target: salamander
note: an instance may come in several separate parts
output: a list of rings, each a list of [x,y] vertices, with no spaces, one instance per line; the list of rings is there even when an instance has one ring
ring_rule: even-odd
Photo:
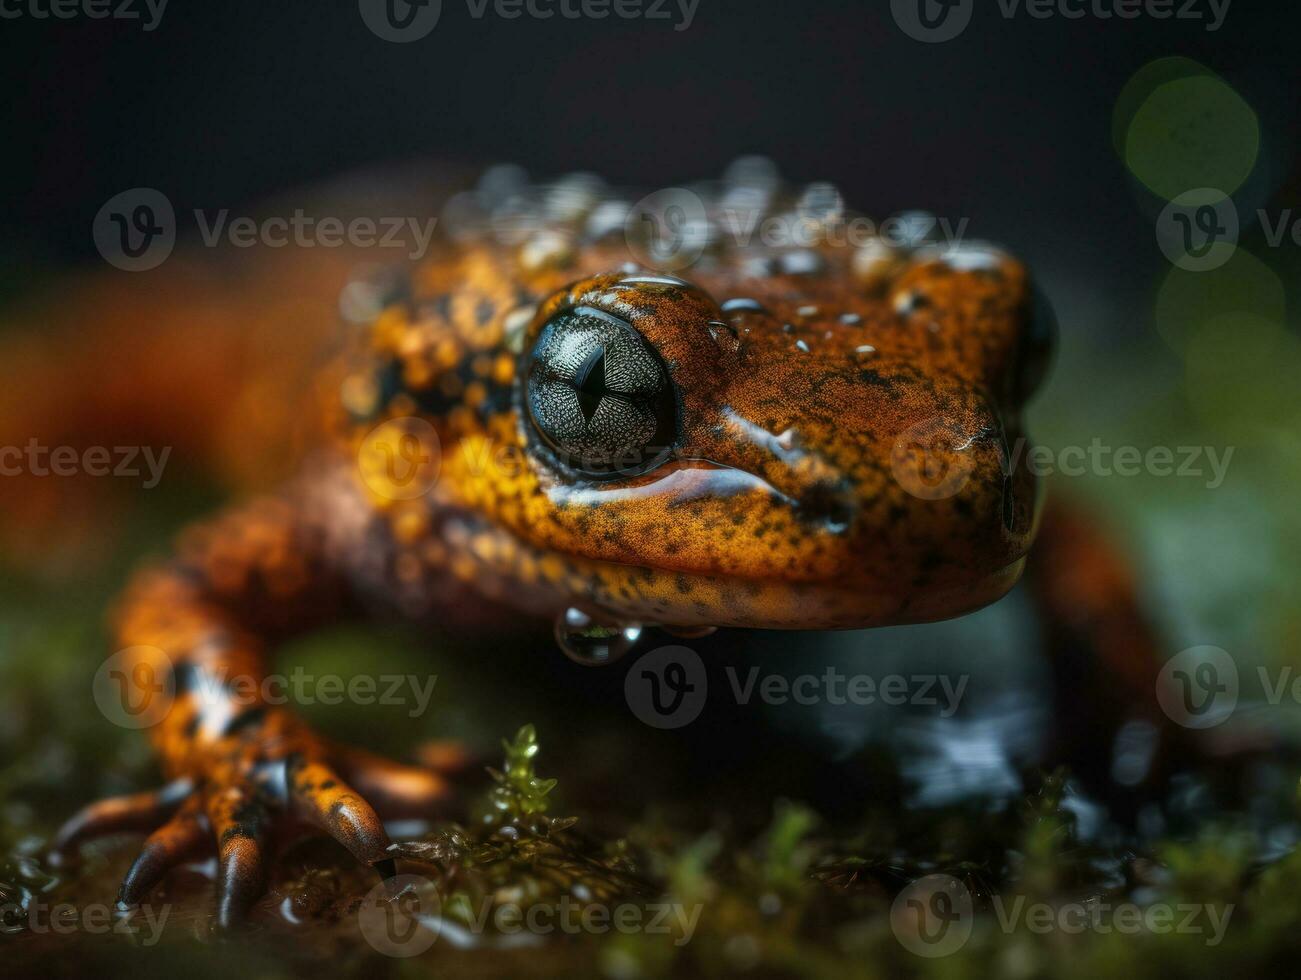
[[[540,185],[498,168],[450,204],[439,248],[410,269],[363,278],[349,287],[347,347],[323,374],[323,443],[288,483],[185,530],[172,555],[137,572],[117,606],[112,624],[123,676],[151,678],[172,696],[148,731],[168,781],[162,789],[92,804],[66,824],[54,844],[64,854],[94,835],[131,829],[148,835],[120,890],[122,903],[139,903],[172,867],[207,848],[218,853],[217,916],[222,926],[237,923],[266,887],[270,832],[289,819],[314,823],[383,875],[394,870],[382,818],[430,811],[452,798],[448,774],[389,761],[317,736],[287,708],[228,696],[231,678],[265,676],[272,651],[289,637],[348,615],[434,617],[475,597],[560,621],[576,655],[610,660],[630,625],[693,633],[715,628],[854,629],[955,617],[1001,598],[1020,578],[1038,527],[1039,493],[1033,474],[1008,462],[1051,343],[1051,318],[1024,265],[996,246],[934,243],[905,219],[898,234],[845,243],[850,214],[829,184],[792,189],[752,162],[715,181],[637,201],[584,174]],[[742,234],[737,215],[780,233]]]

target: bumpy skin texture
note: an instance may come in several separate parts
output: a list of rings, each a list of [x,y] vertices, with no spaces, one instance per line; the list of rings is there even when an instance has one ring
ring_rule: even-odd
[[[1019,578],[1038,513],[1033,478],[1004,464],[1041,347],[1027,273],[1015,260],[989,247],[775,247],[725,241],[725,210],[739,187],[769,214],[826,224],[841,216],[823,187],[796,199],[744,176],[699,191],[709,217],[698,258],[669,275],[640,263],[646,245],[628,237],[625,201],[586,177],[547,187],[503,186],[500,173],[462,201],[455,242],[403,278],[360,285],[375,313],[323,385],[332,440],[299,478],[275,495],[240,507],[186,533],[173,560],[141,572],[118,607],[117,646],[163,650],[176,700],[150,733],[171,781],[165,791],[92,805],[64,828],[59,850],[104,830],[155,829],[123,885],[122,901],[139,902],[171,866],[215,840],[220,860],[219,920],[234,923],[265,886],[269,829],[288,816],[316,824],[382,872],[389,867],[381,815],[426,812],[448,795],[443,777],[328,744],[280,707],[236,702],[226,694],[234,677],[262,678],[268,651],[292,633],[363,608],[420,616],[461,603],[464,592],[550,616],[574,606],[600,620],[696,627],[850,628],[943,618],[978,607],[1003,595]],[[668,444],[631,476],[585,476],[540,435],[526,407],[530,352],[546,323],[572,309],[598,310],[636,330],[663,365],[674,402]]]

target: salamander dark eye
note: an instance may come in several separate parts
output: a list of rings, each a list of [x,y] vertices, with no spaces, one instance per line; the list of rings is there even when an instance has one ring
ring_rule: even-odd
[[[528,362],[526,397],[528,413],[538,434],[566,466],[590,476],[626,476],[644,472],[663,462],[676,439],[676,397],[661,358],[630,324],[605,312],[586,306],[558,312],[542,329]]]

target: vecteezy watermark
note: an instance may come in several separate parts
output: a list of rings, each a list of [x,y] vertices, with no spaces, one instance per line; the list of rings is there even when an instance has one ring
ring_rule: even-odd
[[[114,652],[100,666],[92,682],[92,694],[101,713],[111,722],[123,728],[141,729],[155,726],[167,716],[175,699],[176,687],[173,663],[164,651],[151,645],[137,645]]]
[[[1163,209],[1156,223],[1157,240],[1162,251],[1171,263],[1187,271],[1208,271],[1224,265],[1236,252],[1243,230],[1237,209],[1230,196],[1215,188],[1199,188],[1179,195]],[[1266,248],[1277,249],[1286,245],[1301,246],[1301,217],[1288,207],[1274,215],[1260,207],[1254,215]]]
[[[385,955],[404,958],[422,954],[446,931],[482,938],[491,934],[507,938],[525,934],[543,936],[557,933],[602,935],[612,932],[671,936],[674,946],[683,946],[692,939],[704,906],[673,903],[608,903],[576,900],[566,894],[553,901],[516,902],[484,897],[475,904],[458,903],[455,916],[448,914],[434,883],[418,875],[399,875],[370,889],[358,909],[358,925],[363,936],[372,947]]]
[[[132,937],[140,946],[151,947],[158,942],[173,907],[168,904],[157,906],[142,904],[123,911],[104,904],[92,903],[80,906],[70,903],[48,904],[37,899],[27,903],[10,902],[0,905],[0,934],[15,934],[23,932],[64,935],[80,932],[94,935],[113,934]]]
[[[69,477],[81,475],[93,477],[135,478],[146,477],[140,485],[145,489],[153,489],[160,481],[172,447],[163,447],[159,450],[146,446],[94,446],[81,449],[66,445],[49,447],[33,437],[23,446],[0,446],[0,476],[11,477],[19,475]]]
[[[12,19],[29,18],[37,20],[57,19],[64,20],[83,18],[94,20],[110,19],[142,22],[142,29],[146,32],[152,32],[160,23],[169,0],[0,0],[0,19]]]
[[[969,224],[969,218],[952,219],[914,213],[895,216],[878,223],[864,216],[846,214],[838,192],[830,185],[822,185],[790,212],[771,212],[763,195],[739,195],[710,211],[700,195],[684,187],[665,188],[644,196],[623,214],[623,230],[628,250],[641,265],[662,272],[677,272],[695,264],[709,247],[722,243],[738,248],[749,248],[757,244],[771,250],[828,247],[861,249],[870,245],[904,249],[938,238],[951,250],[962,244]]]
[[[1086,932],[1127,935],[1152,934],[1171,934],[1203,936],[1207,947],[1216,947],[1223,941],[1235,904],[1187,903],[1162,903],[1142,904],[1126,901],[1109,902],[1102,900],[1055,903],[1030,901],[1023,895],[1013,897],[1010,901],[1002,896],[995,896],[992,903],[1000,929],[1009,934],[1022,927],[1031,934],[1044,935],[1049,933],[1078,934]]]
[[[1185,271],[1207,271],[1223,265],[1235,253],[1240,234],[1239,216],[1232,199],[1221,191],[1211,188],[1201,188],[1188,191],[1178,196],[1164,208],[1157,220],[1156,231],[1159,246],[1169,261]]]
[[[1050,902],[1030,900],[1025,895],[993,896],[992,903],[996,928],[1009,935],[1022,930],[1034,935],[1096,933],[1102,935],[1179,934],[1205,937],[1205,946],[1214,947],[1222,943],[1236,905],[1230,904],[1111,901],[1101,898],[1078,902]],[[895,936],[906,949],[920,956],[932,958],[950,955],[963,948],[972,934],[975,917],[972,893],[960,879],[946,874],[931,874],[914,881],[901,891],[892,905],[890,921]]]
[[[408,216],[316,216],[297,208],[291,214],[259,217],[232,214],[229,209],[211,210],[195,209],[192,213],[203,246],[213,248],[225,244],[233,248],[316,248],[403,249],[403,256],[414,261],[426,256],[434,235],[437,218]],[[170,200],[158,189],[143,187],[120,192],[104,204],[96,215],[92,231],[97,250],[108,263],[126,271],[146,271],[157,267],[171,255],[177,236],[177,218]]]
[[[299,666],[289,672],[262,675],[234,674],[222,669],[182,669],[185,689],[202,707],[204,717],[219,727],[251,709],[289,704],[335,706],[342,703],[408,707],[408,717],[419,717],[427,711],[437,682],[437,675],[393,674],[357,674],[346,677],[331,673],[315,674]],[[102,663],[92,683],[93,697],[104,716],[121,727],[137,729],[153,726],[165,718],[178,692],[178,673],[171,658],[158,647],[139,645],[116,652]]]
[[[915,880],[902,890],[892,904],[890,916],[891,928],[899,942],[908,950],[919,956],[935,958],[952,954],[962,948],[970,938],[974,921],[974,906],[970,890],[957,878],[944,874],[933,874]]]
[[[464,0],[467,12],[472,19],[479,20],[491,16],[508,21],[526,17],[530,19],[602,20],[612,17],[628,20],[673,21],[673,31],[683,31],[690,28],[701,0]],[[410,43],[427,37],[437,25],[442,13],[442,0],[359,0],[359,10],[363,21],[369,30],[383,40],[395,43]]]
[[[1074,20],[1092,19],[1106,21],[1116,20],[1131,21],[1141,19],[1204,22],[1206,32],[1216,32],[1222,27],[1233,0],[997,0],[998,13],[1007,21],[1020,17],[1041,21],[1053,19]],[[971,23],[976,0],[891,0],[891,12],[898,27],[912,39],[927,43],[940,43],[952,40],[962,34]]]
[[[1239,694],[1239,675],[1236,663],[1228,652],[1219,647],[1204,645],[1189,648],[1170,658],[1158,675],[1156,696],[1165,714],[1178,724],[1193,729],[1203,729],[1217,726],[1228,719],[1237,706]]]
[[[958,709],[969,682],[969,675],[899,674],[882,675],[847,674],[833,665],[818,673],[806,673],[791,677],[774,673],[764,674],[757,665],[743,671],[729,665],[725,670],[728,692],[738,705],[746,706],[756,701],[770,706],[867,705],[938,707],[943,718],[951,717]],[[625,675],[625,698],[634,715],[649,726],[664,729],[680,728],[694,721],[702,711],[709,689],[707,673],[699,655],[686,646],[675,645],[653,649],[636,660]]]
[[[1237,709],[1242,695],[1239,670],[1233,657],[1222,648],[1204,645],[1186,649],[1168,660],[1158,677],[1156,693],[1159,704],[1170,719],[1185,727],[1199,729],[1214,727],[1227,721]],[[1258,664],[1255,673],[1265,705],[1278,706],[1285,701],[1301,706],[1301,679],[1290,664],[1275,668]]]
[[[1029,443],[1023,436],[1005,450],[1000,448],[998,459],[999,476],[1006,478],[1023,468],[1040,479],[1057,474],[1071,479],[1085,476],[1130,478],[1146,475],[1160,478],[1205,479],[1204,488],[1214,490],[1222,485],[1237,447],[1191,446],[1156,446],[1144,448],[1132,445],[1112,446],[1096,436],[1088,444],[1057,447]],[[974,435],[962,432],[938,418],[926,419],[909,427],[896,438],[891,455],[891,470],[896,480],[910,495],[927,500],[942,500],[955,496],[966,486],[980,464],[974,448],[983,439],[996,438],[991,432]]]
[[[441,469],[441,445],[435,429],[428,421],[414,416],[405,416],[384,421],[368,433],[359,447],[357,457],[358,468],[364,482],[374,495],[387,500],[410,500],[426,495],[436,483]]]
[[[625,676],[625,699],[634,715],[647,725],[662,729],[680,728],[695,720],[703,708],[708,695],[708,676],[701,657],[688,647],[675,645],[658,648],[644,654],[633,663]]]
[[[868,706],[878,703],[891,706],[937,707],[942,718],[949,718],[958,710],[970,679],[969,675],[917,674],[888,674],[880,677],[864,674],[847,674],[830,665],[821,674],[803,674],[790,678],[777,674],[761,675],[760,667],[750,667],[742,681],[740,672],[730,666],[725,669],[731,691],[738,704],[745,705],[756,697],[763,703],[771,705],[795,704],[807,706],[822,704]]]

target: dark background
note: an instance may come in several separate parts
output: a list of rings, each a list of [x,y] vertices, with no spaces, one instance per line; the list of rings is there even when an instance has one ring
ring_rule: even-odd
[[[717,174],[739,153],[764,152],[795,180],[827,179],[841,186],[852,205],[873,216],[913,206],[970,218],[974,231],[1007,242],[1032,260],[1057,255],[1106,275],[1113,291],[1139,282],[1162,261],[1147,216],[1135,206],[1136,187],[1112,148],[1109,129],[1116,96],[1135,71],[1157,56],[1187,55],[1224,76],[1260,114],[1264,144],[1260,167],[1277,190],[1296,153],[1298,14],[1291,3],[1236,0],[1218,33],[1196,21],[1003,18],[994,0],[981,0],[964,35],[942,45],[915,43],[896,27],[886,2],[795,2],[791,0],[701,0],[689,30],[664,20],[472,19],[463,0],[446,0],[437,29],[416,44],[388,44],[366,30],[354,1],[302,2],[172,0],[153,32],[130,20],[1,20],[6,184],[14,194],[0,225],[10,261],[46,266],[92,259],[90,222],[105,199],[130,186],[157,186],[181,210],[230,207],[366,164],[425,157],[476,164],[517,160],[541,177],[584,168],[618,183],[655,187]]]

